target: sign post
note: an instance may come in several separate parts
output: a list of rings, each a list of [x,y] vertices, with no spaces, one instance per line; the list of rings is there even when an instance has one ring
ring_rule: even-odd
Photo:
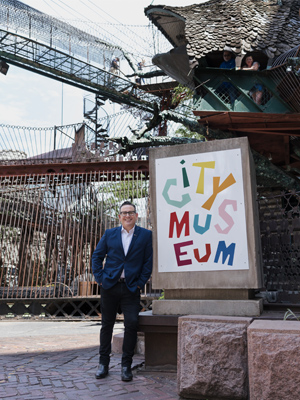
[[[247,316],[259,315],[262,310],[262,301],[253,299],[254,290],[263,287],[261,259],[260,237],[256,193],[255,170],[247,138],[238,138],[150,149],[151,194],[154,252],[153,287],[165,290],[164,300],[153,301],[153,314],[205,314]]]

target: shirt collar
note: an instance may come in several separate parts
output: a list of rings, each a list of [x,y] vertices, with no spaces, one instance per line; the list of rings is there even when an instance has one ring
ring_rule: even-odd
[[[128,233],[127,231],[121,224],[121,232],[123,233],[124,232],[130,234],[132,234],[134,232],[135,228],[135,225]]]

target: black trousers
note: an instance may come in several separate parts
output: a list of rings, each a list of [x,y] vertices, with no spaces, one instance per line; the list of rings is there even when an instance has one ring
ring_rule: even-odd
[[[102,325],[100,332],[100,346],[99,350],[100,358],[99,360],[101,365],[109,365],[111,349],[111,345],[114,323],[115,325],[116,315],[120,306],[124,316],[124,336],[122,352],[122,367],[131,367],[135,347],[137,340],[138,320],[140,309],[140,291],[138,290],[133,294],[127,287],[125,282],[123,283],[118,282],[115,286],[107,290],[106,290],[101,287],[101,303]]]

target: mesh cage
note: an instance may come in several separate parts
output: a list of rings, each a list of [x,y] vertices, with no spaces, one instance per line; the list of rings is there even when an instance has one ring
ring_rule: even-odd
[[[263,263],[264,281],[266,290],[275,290],[279,292],[279,301],[285,301],[300,302],[300,217],[300,192],[265,192],[261,190],[259,194],[259,204],[260,222]]]
[[[99,295],[99,290],[93,277],[91,266],[91,255],[105,230],[119,225],[118,213],[120,204],[125,200],[131,200],[136,204],[139,214],[138,225],[150,228],[148,198],[149,180],[141,171],[115,171],[67,174],[32,175],[28,176],[0,177],[0,298],[57,298]]]

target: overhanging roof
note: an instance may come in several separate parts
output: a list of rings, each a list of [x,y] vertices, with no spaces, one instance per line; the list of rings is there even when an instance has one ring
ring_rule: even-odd
[[[250,51],[262,51],[270,58],[276,57],[298,45],[300,34],[299,3],[295,0],[271,0],[267,1],[259,0],[213,0],[183,7],[150,6],[145,9],[145,14],[162,32],[175,47],[181,45],[186,38],[187,44],[187,52],[189,56],[199,59],[214,51],[222,51],[225,46],[229,46],[238,54],[244,54]]]
[[[275,165],[284,168],[287,172],[291,173],[296,177],[300,177],[300,158],[299,154],[300,142],[300,114],[281,114],[259,113],[234,112],[194,111],[194,114],[200,118],[197,122],[208,127],[208,133],[207,137],[209,138],[209,128],[216,130],[221,130],[229,133],[230,132],[237,136],[247,136],[252,149],[269,159]]]
[[[300,136],[300,114],[279,114],[246,112],[200,111],[194,111],[195,115],[200,117],[199,123],[207,125],[213,129],[228,130],[238,132],[261,133],[275,135],[281,135]]]
[[[145,9],[145,14],[152,22],[164,35],[170,42],[174,47],[180,46],[186,43],[185,36],[185,18],[174,12],[169,7],[161,6],[150,6]]]

